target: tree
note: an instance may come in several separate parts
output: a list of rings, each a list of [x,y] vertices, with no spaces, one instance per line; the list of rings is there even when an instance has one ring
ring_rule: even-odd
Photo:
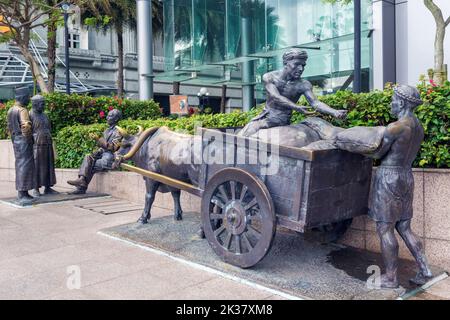
[[[446,79],[446,72],[444,62],[444,43],[446,32],[446,28],[450,23],[450,16],[445,21],[444,19],[442,11],[434,2],[433,0],[424,0],[424,3],[427,8],[432,14],[434,18],[436,25],[435,43],[434,66],[433,79],[437,85],[442,85]]]
[[[117,80],[118,96],[124,96],[124,48],[123,35],[125,27],[136,29],[136,0],[79,0],[77,3],[81,9],[85,24],[105,31],[110,28],[114,29],[117,35],[118,55],[118,73]],[[153,10],[153,26],[155,34],[162,34],[162,6],[158,0],[152,0]]]
[[[57,28],[61,21],[62,17],[61,12],[57,11],[48,13],[47,28],[47,59],[48,61],[47,66],[48,70],[47,72],[48,76],[47,87],[49,92],[53,92],[55,87],[56,77],[56,58],[57,36]],[[46,0],[48,6],[54,6],[57,2],[57,0]]]
[[[3,18],[0,22],[0,26],[6,27],[11,31],[1,36],[1,41],[14,41],[22,54],[30,66],[31,71],[34,78],[40,89],[44,93],[48,93],[48,88],[38,63],[33,55],[30,51],[29,47],[33,29],[40,27],[45,27],[47,23],[45,17],[57,11],[62,1],[54,1],[53,5],[49,5],[47,0],[0,0],[0,14]]]

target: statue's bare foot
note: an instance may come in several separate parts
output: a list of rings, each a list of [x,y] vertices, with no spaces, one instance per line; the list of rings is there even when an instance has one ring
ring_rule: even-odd
[[[399,287],[398,281],[396,277],[388,276],[387,274],[383,274],[380,278],[380,284],[381,288],[390,289],[395,289]]]
[[[58,194],[60,193],[50,187],[46,187],[44,191],[44,194],[49,195],[54,194]]]
[[[425,274],[421,271],[419,271],[415,277],[411,279],[410,278],[410,282],[419,286],[421,286],[427,283],[432,277],[432,273],[430,272],[429,272]]]

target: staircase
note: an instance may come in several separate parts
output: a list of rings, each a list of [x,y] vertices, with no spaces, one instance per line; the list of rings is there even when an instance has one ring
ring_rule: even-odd
[[[26,85],[33,84],[33,78],[29,64],[24,61],[20,58],[20,55],[15,53],[19,50],[10,44],[10,50],[7,52],[0,53],[0,87],[16,87],[22,85]],[[103,92],[111,92],[116,91],[116,88],[103,85],[91,85],[85,84],[70,70],[71,82],[70,84],[71,92],[76,93]],[[34,32],[34,37],[37,38],[38,44],[37,46],[34,40],[30,40],[30,50],[36,59],[45,80],[48,80],[48,69],[41,52],[43,48],[47,48],[47,42],[36,32]],[[55,91],[60,92],[66,92],[66,83],[57,80],[55,84]],[[65,67],[64,61],[58,56],[56,56],[57,60]]]
[[[5,86],[14,86],[20,84],[28,84],[33,83],[33,79],[29,65],[16,56],[17,55],[9,54],[0,54],[0,87]]]

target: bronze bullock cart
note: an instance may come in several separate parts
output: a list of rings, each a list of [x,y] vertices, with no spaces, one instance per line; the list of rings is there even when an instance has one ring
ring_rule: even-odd
[[[342,234],[350,224],[353,218],[367,213],[367,207],[371,178],[372,160],[359,155],[335,149],[315,150],[280,146],[211,129],[201,129],[203,160],[201,164],[198,187],[165,176],[123,164],[122,167],[163,183],[201,197],[201,216],[202,226],[207,240],[216,254],[228,263],[244,268],[252,267],[265,257],[271,247],[276,231],[277,225],[302,233],[308,230],[317,228],[328,229],[338,235]],[[226,161],[214,161],[219,151]],[[256,158],[263,154],[265,162]],[[276,170],[272,169],[276,162]]]

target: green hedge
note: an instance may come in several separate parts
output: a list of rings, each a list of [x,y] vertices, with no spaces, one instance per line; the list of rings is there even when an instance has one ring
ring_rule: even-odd
[[[446,82],[443,86],[434,86],[424,81],[418,85],[424,104],[417,108],[416,113],[424,128],[425,134],[425,138],[418,156],[414,163],[414,167],[419,167],[450,168],[450,82]],[[375,91],[368,93],[356,94],[346,91],[342,91],[332,95],[323,96],[318,99],[336,109],[343,108],[349,110],[348,116],[346,120],[336,120],[329,117],[323,117],[330,121],[336,125],[343,127],[364,126],[385,126],[395,120],[390,113],[390,105],[393,93],[392,86],[389,85],[384,91]],[[305,117],[297,113],[292,118],[292,122],[297,122]],[[307,103],[304,100],[300,100],[299,104]]]
[[[449,151],[450,141],[450,83],[448,82],[441,87],[435,87],[424,82],[419,85],[422,97],[425,103],[417,109],[417,114],[424,127],[426,137],[414,166],[419,167],[427,167],[450,168],[450,155]],[[339,92],[335,94],[320,97],[320,100],[337,109],[343,108],[349,110],[348,118],[344,120],[336,120],[325,116],[324,118],[339,126],[348,127],[360,125],[369,126],[386,125],[394,120],[390,114],[390,105],[392,94],[392,88],[388,87],[383,91],[375,91],[370,93],[356,94],[346,91]],[[243,126],[261,110],[256,108],[248,113],[238,112],[229,114],[199,115],[188,118],[173,119],[163,118],[152,120],[125,120],[120,123],[121,126],[128,129],[132,132],[136,132],[138,124],[146,128],[156,126],[167,126],[174,130],[180,130],[192,133],[197,122],[201,123],[203,127],[230,127]],[[107,126],[99,124],[87,126],[73,126],[62,129],[56,137],[59,156],[57,166],[68,168],[77,168],[80,164],[83,156],[94,148],[93,142],[89,140],[88,136],[90,132],[100,134]],[[305,117],[295,112],[292,118],[293,124],[300,121]],[[306,100],[300,100],[298,104],[306,104]]]
[[[157,127],[166,126],[173,130],[181,131],[192,134],[195,126],[200,126],[208,128],[235,127],[244,126],[258,112],[258,108],[248,113],[238,112],[227,114],[205,115],[197,115],[190,117],[185,117],[177,119],[161,118],[153,120],[124,120],[119,123],[120,126],[126,129],[131,133],[136,133],[139,125],[145,129],[153,127]],[[107,128],[107,124],[94,124],[89,126],[78,125],[65,128],[59,131],[55,139],[57,143],[57,150],[58,156],[56,166],[62,168],[78,168],[84,156],[95,148],[95,144],[89,137],[90,132],[99,135]]]
[[[155,119],[161,117],[162,114],[158,103],[152,100],[146,101],[140,101],[124,99],[120,99],[116,97],[92,97],[84,95],[78,95],[76,94],[68,95],[60,93],[46,94],[46,109],[52,124],[52,129],[54,134],[64,127],[81,124],[86,125],[104,122],[107,113],[111,108],[116,108],[122,111],[124,119]],[[4,140],[7,136],[6,127],[6,116],[7,110],[13,103],[12,101],[7,103],[4,107],[0,106],[0,138]]]
[[[5,104],[0,103],[0,139],[6,139],[8,138],[7,127],[7,112],[9,108],[14,104],[12,103],[14,102],[10,101]]]

